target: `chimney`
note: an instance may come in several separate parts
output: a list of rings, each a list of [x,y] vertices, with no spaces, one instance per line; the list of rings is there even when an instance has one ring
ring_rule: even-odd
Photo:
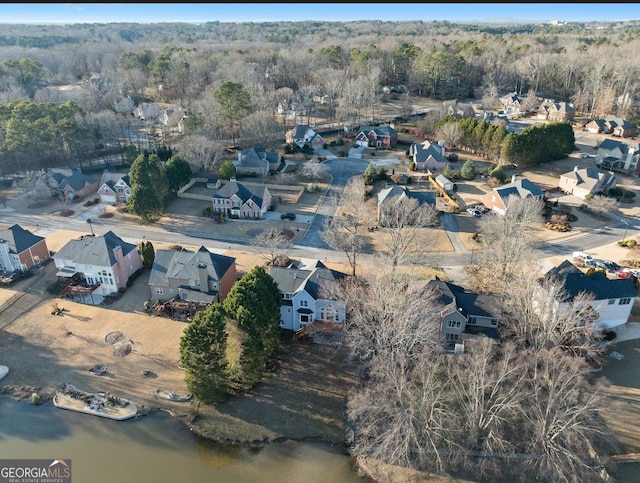
[[[578,166],[574,166],[574,170],[572,171],[576,172],[580,169],[579,168]]]
[[[197,268],[198,266],[198,271],[200,286],[200,292],[206,293],[209,291],[208,280],[207,265],[203,263],[198,263]]]
[[[511,182],[514,183],[516,181],[517,175],[513,174],[511,178]]]
[[[242,153],[239,151],[238,152],[238,162],[242,161],[241,160]]]

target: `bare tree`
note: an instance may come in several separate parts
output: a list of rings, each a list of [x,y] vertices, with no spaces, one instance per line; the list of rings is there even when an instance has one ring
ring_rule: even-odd
[[[419,265],[425,265],[429,263],[427,248],[431,245],[432,233],[437,220],[437,213],[431,205],[421,202],[417,199],[402,194],[383,201],[379,209],[379,220],[382,227],[382,241],[386,249],[383,253],[389,260],[393,272],[398,266],[406,264]]]
[[[505,215],[490,214],[483,217],[480,221],[479,226],[481,235],[485,248],[478,251],[470,272],[470,279],[476,286],[500,292],[506,291],[511,279],[522,270],[523,265],[531,262],[531,250],[535,245],[534,230],[542,221],[541,215],[544,202],[532,197],[522,198],[512,195],[507,199],[507,209]]]
[[[222,162],[226,157],[225,147],[220,143],[213,140],[209,137],[202,134],[194,134],[186,136],[179,141],[176,146],[176,150],[192,167],[195,172],[214,173]]]
[[[291,248],[292,242],[287,237],[285,233],[281,230],[272,228],[268,230],[264,230],[253,239],[252,244],[267,261],[269,265],[272,265],[278,256],[286,253]]]
[[[462,138],[464,134],[462,128],[458,122],[447,122],[441,126],[437,131],[436,136],[444,141],[445,147],[450,148],[455,147]]]
[[[336,200],[336,211],[334,216],[325,218],[321,234],[324,241],[336,250],[344,251],[352,270],[352,276],[356,276],[357,256],[363,249],[366,244],[365,226],[371,226],[371,209],[365,198],[365,187],[363,177],[357,177],[351,179],[343,191],[342,197],[338,205]]]
[[[589,209],[598,213],[612,213],[619,209],[620,203],[614,198],[601,195],[596,195],[587,202],[587,206]]]
[[[299,165],[297,172],[302,176],[306,177],[310,179],[312,184],[312,188],[315,189],[318,182],[320,180],[326,176],[328,172],[328,167],[324,164],[316,162],[307,162]]]

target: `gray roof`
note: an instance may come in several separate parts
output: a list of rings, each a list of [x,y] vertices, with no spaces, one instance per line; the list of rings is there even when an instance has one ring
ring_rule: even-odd
[[[447,306],[454,302],[457,310],[468,319],[469,316],[490,317],[498,317],[497,313],[499,305],[498,299],[494,296],[470,292],[459,286],[452,283],[441,280],[437,278],[428,282],[426,286],[435,290],[439,295],[439,300],[441,304]]]
[[[373,131],[377,137],[391,137],[398,134],[398,131],[386,124],[378,126],[363,126],[359,128],[358,133],[363,133],[367,135]]]
[[[169,279],[182,280],[199,280],[199,265],[206,264],[208,278],[219,281],[235,263],[235,258],[209,252],[203,245],[196,252],[185,250],[157,250],[154,261],[149,280],[149,285],[158,286],[169,286]]]
[[[36,235],[14,223],[14,225],[0,231],[0,239],[7,242],[11,253],[19,254],[35,245],[45,238]]]
[[[567,297],[561,301],[569,302],[580,293],[584,292],[593,294],[595,300],[604,300],[624,298],[633,298],[637,296],[637,291],[631,279],[621,279],[611,280],[605,277],[589,277],[569,261],[565,260],[562,264],[549,270],[545,275],[545,279],[549,280],[556,279],[564,284],[564,288],[567,293]]]
[[[435,205],[436,201],[435,196],[435,192],[415,192],[411,191],[404,186],[396,186],[398,185],[383,189],[378,194],[378,204],[380,204],[395,197],[404,197],[417,199],[420,204],[425,204]]]
[[[86,184],[91,184],[96,183],[96,180],[80,172],[74,171],[71,176],[64,177],[61,187],[62,188],[67,184],[75,190],[79,190],[85,187]]]
[[[130,174],[115,173],[107,171],[104,171],[99,184],[101,186],[105,184],[113,189],[115,184],[119,181],[122,180],[126,185],[130,187]]]
[[[263,199],[264,199],[267,188],[263,186],[246,186],[241,184],[236,181],[229,181],[213,195],[213,198],[227,199],[231,198],[235,193],[242,201],[244,203],[251,199],[259,206],[262,207]]]
[[[434,158],[436,162],[441,163],[446,163],[447,160],[442,154],[441,148],[436,144],[427,141],[419,144],[414,144],[415,153],[415,161],[419,163],[425,162],[430,156]]]
[[[91,237],[87,236],[77,240],[71,240],[61,248],[58,252],[53,255],[53,259],[64,259],[73,261],[76,264],[90,265],[102,267],[111,267],[115,265],[116,261],[113,251],[117,246],[121,247],[124,256],[132,252],[138,253],[136,245],[125,242],[111,231],[109,231],[102,236]]]
[[[596,185],[599,180],[604,179],[604,185],[605,187],[615,180],[615,175],[602,170],[595,166],[589,166],[589,167],[571,171],[563,174],[561,176],[568,178],[577,180],[577,185],[590,190]]]
[[[494,189],[502,199],[507,200],[511,194],[523,199],[530,195],[534,197],[540,197],[544,195],[544,191],[532,182],[525,178],[526,179],[520,179],[502,186]]]
[[[328,283],[336,281],[348,276],[346,274],[327,268],[322,262],[318,261],[312,269],[306,269],[275,267],[270,267],[269,273],[278,286],[281,293],[294,293],[303,289],[312,296],[316,300],[322,297],[321,292],[323,287]]]

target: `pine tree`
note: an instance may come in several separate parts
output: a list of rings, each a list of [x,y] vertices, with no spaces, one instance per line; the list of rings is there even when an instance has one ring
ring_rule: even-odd
[[[211,404],[224,400],[229,386],[229,376],[226,356],[227,338],[225,320],[225,311],[221,304],[212,304],[205,310],[197,312],[193,320],[185,329],[180,341],[180,362],[185,371],[185,381],[189,390],[197,399],[206,404]]]
[[[257,382],[261,377],[264,371],[266,362],[278,347],[280,342],[280,293],[276,283],[263,267],[258,265],[236,282],[223,302],[227,314],[238,322],[238,327],[246,336],[243,342],[243,352],[240,360],[243,378],[250,384]]]

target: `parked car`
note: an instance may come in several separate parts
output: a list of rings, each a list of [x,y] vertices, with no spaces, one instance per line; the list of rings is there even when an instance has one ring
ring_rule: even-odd
[[[448,156],[448,160],[451,162],[457,162],[459,157],[458,158],[458,154],[454,153],[450,153]]]
[[[626,272],[624,268],[623,269],[617,270],[615,273],[616,278],[619,279],[624,279],[631,278],[635,276],[637,276],[631,271],[627,271]]]
[[[473,208],[467,208],[466,211],[471,215],[476,217],[480,217],[482,215],[482,211],[480,210],[476,207],[471,207]]]
[[[579,251],[575,251],[572,255],[572,258],[576,259],[580,259],[584,261],[586,263],[588,260],[592,260],[593,258],[592,256],[584,252]]]
[[[294,213],[282,213],[279,217],[283,220],[295,220],[296,218],[296,214]]]
[[[612,273],[614,273],[622,268],[620,265],[612,261],[606,260],[603,263],[607,272]]]

